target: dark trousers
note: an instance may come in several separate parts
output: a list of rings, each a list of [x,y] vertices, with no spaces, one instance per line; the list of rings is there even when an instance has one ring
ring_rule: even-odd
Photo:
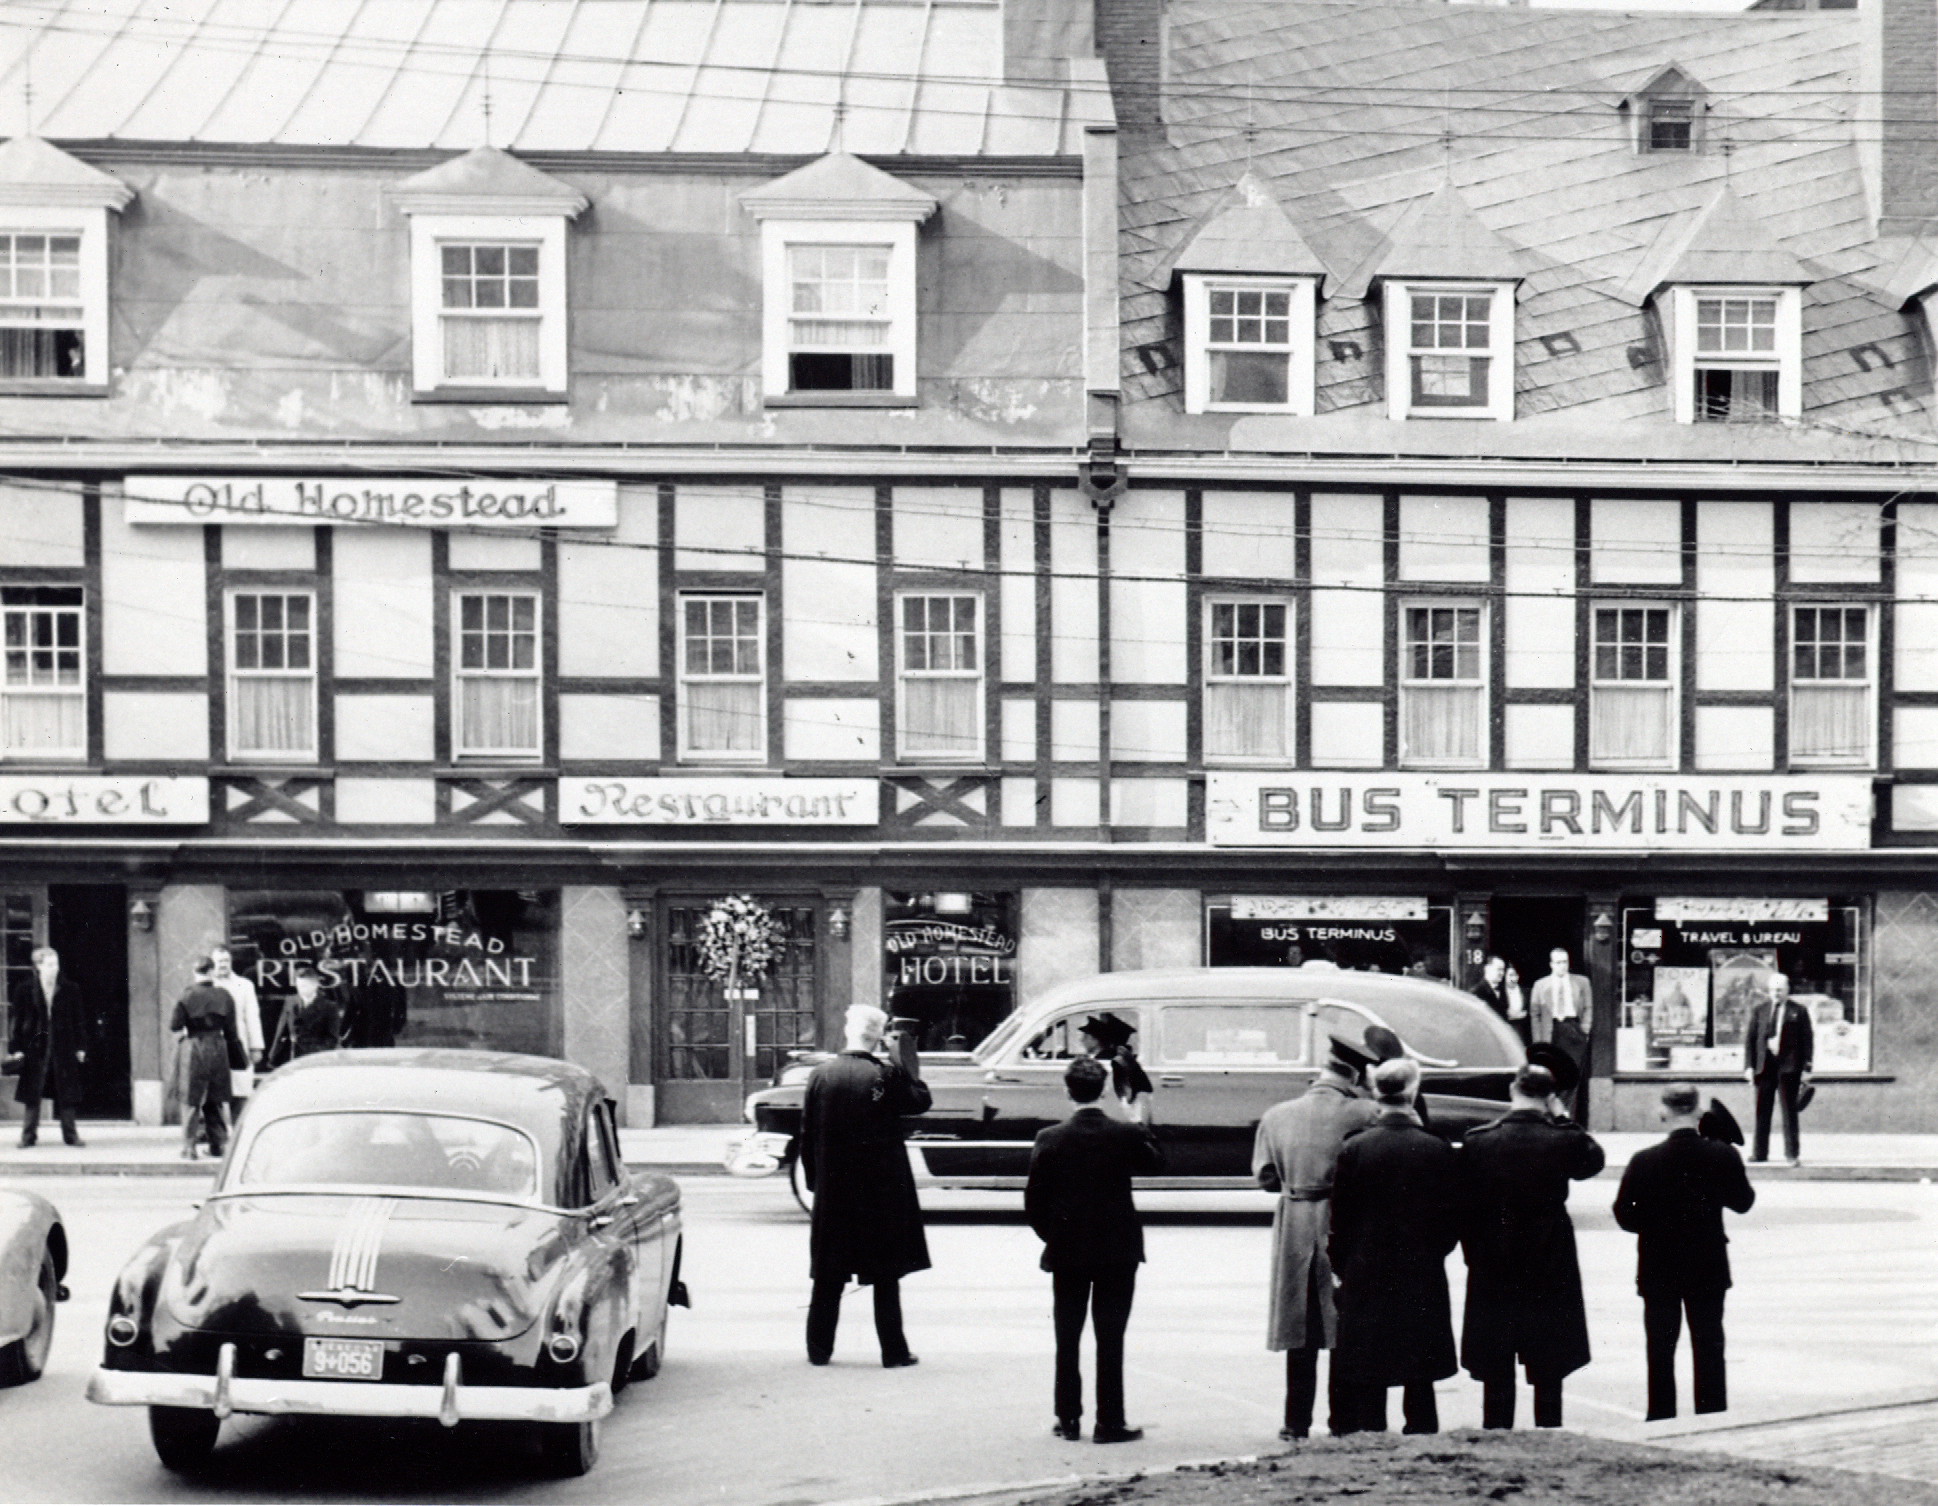
[[[826,1364],[832,1356],[843,1294],[847,1284],[846,1277],[816,1278],[813,1284],[806,1328],[807,1357],[816,1364]],[[898,1277],[874,1281],[872,1285],[875,1326],[884,1364],[898,1364],[907,1359],[909,1352],[904,1334]]]
[[[1286,1351],[1287,1388],[1284,1429],[1299,1437],[1308,1436],[1312,1425],[1317,1391],[1317,1362],[1322,1350],[1318,1348],[1295,1348]],[[1335,1367],[1328,1367],[1328,1423],[1330,1431],[1337,1434],[1347,1430],[1342,1426],[1349,1405],[1342,1397],[1342,1387]]]
[[[189,1102],[184,1104],[184,1143],[193,1146],[199,1138],[205,1137],[210,1152],[217,1156],[223,1155],[226,1145],[230,1121],[229,1096],[212,1092],[204,1102]]]
[[[1694,1412],[1701,1414],[1727,1410],[1723,1292],[1699,1295],[1650,1295],[1643,1297],[1648,1371],[1648,1421],[1677,1416],[1675,1361],[1685,1307],[1687,1311],[1693,1361]]]
[[[1340,1435],[1361,1431],[1383,1432],[1387,1430],[1387,1387],[1345,1382],[1334,1389],[1336,1412],[1344,1412],[1344,1417],[1336,1416],[1333,1431]],[[1403,1385],[1403,1432],[1410,1434],[1432,1434],[1438,1432],[1437,1402],[1432,1381],[1412,1381]]]
[[[1780,1099],[1782,1109],[1785,1156],[1793,1161],[1800,1157],[1800,1131],[1798,1102],[1801,1080],[1800,1073],[1779,1071],[1772,1068],[1759,1073],[1755,1079],[1755,1124],[1752,1148],[1752,1160],[1763,1161],[1768,1159],[1772,1116],[1776,1101]]]
[[[1579,1069],[1579,1083],[1572,1095],[1570,1106],[1571,1117],[1579,1124],[1586,1125],[1588,1121],[1589,1071],[1590,1042],[1586,1034],[1574,1019],[1552,1021],[1551,1043],[1570,1057]]]
[[[37,1099],[23,1105],[23,1117],[20,1138],[20,1142],[24,1147],[36,1144],[42,1108],[42,1100]],[[64,1142],[71,1144],[78,1143],[79,1138],[73,1107],[64,1100],[56,1100],[55,1108],[62,1130]]]
[[[1501,1375],[1483,1378],[1483,1429],[1512,1429],[1515,1418],[1517,1385],[1512,1369]],[[1562,1379],[1558,1377],[1530,1377],[1533,1394],[1534,1425],[1538,1428],[1553,1428],[1562,1426]]]
[[[1137,1267],[1133,1264],[1094,1273],[1053,1271],[1053,1303],[1056,1350],[1054,1405],[1057,1419],[1074,1423],[1082,1417],[1081,1341],[1087,1313],[1092,1322],[1096,1355],[1096,1425],[1107,1430],[1125,1426],[1123,1379],[1124,1338],[1134,1299]]]

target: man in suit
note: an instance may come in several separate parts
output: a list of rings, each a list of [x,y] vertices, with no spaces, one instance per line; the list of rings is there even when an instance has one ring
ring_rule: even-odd
[[[1337,1280],[1337,1342],[1333,1357],[1347,1413],[1341,1432],[1386,1429],[1386,1389],[1402,1385],[1406,1433],[1435,1433],[1439,1429],[1433,1383],[1457,1370],[1444,1261],[1459,1239],[1459,1168],[1452,1148],[1421,1123],[1413,1105],[1421,1081],[1418,1065],[1403,1057],[1380,1063],[1371,1073],[1380,1111],[1374,1123],[1348,1138],[1339,1153],[1333,1180],[1329,1258]]]
[[[1535,982],[1528,1001],[1531,1043],[1550,1042],[1569,1056],[1576,1064],[1579,1078],[1570,1103],[1570,1113],[1578,1123],[1587,1123],[1589,1050],[1593,1013],[1592,988],[1588,977],[1572,973],[1569,953],[1559,946],[1550,951],[1550,974]]]
[[[1635,1154],[1625,1171],[1613,1210],[1618,1226],[1638,1236],[1637,1288],[1643,1300],[1648,1370],[1648,1421],[1676,1416],[1675,1356],[1685,1310],[1688,1318],[1693,1361],[1695,1411],[1700,1414],[1727,1410],[1723,1315],[1725,1296],[1731,1280],[1722,1215],[1723,1208],[1746,1214],[1756,1197],[1734,1147],[1699,1132],[1700,1096],[1694,1086],[1677,1084],[1662,1089],[1660,1114],[1670,1133],[1664,1141]]]
[[[19,1146],[31,1149],[37,1142],[42,1100],[52,1094],[67,1146],[82,1146],[75,1119],[81,1096],[88,1033],[83,999],[77,985],[62,976],[59,953],[43,945],[30,953],[36,974],[15,988],[11,996],[9,1052],[20,1058],[16,1100],[24,1110]]]
[[[1056,1352],[1054,1433],[1073,1442],[1081,1438],[1082,1389],[1079,1353],[1087,1310],[1094,1323],[1097,1374],[1094,1440],[1099,1443],[1129,1442],[1142,1436],[1142,1429],[1127,1426],[1123,1398],[1123,1346],[1139,1265],[1144,1259],[1142,1227],[1132,1196],[1132,1177],[1157,1173],[1163,1164],[1160,1150],[1148,1126],[1112,1119],[1097,1105],[1111,1074],[1102,1061],[1079,1057],[1065,1071],[1065,1088],[1075,1108],[1066,1120],[1038,1133],[1032,1152],[1025,1198],[1026,1215],[1044,1245],[1040,1266],[1052,1274]]]
[[[1281,1438],[1289,1441],[1309,1437],[1313,1417],[1319,1352],[1333,1348],[1337,1327],[1332,1270],[1327,1255],[1334,1170],[1344,1140],[1376,1119],[1379,1110],[1357,1091],[1361,1073],[1372,1062],[1355,1044],[1334,1037],[1328,1062],[1304,1095],[1268,1108],[1256,1132],[1253,1160],[1254,1174],[1263,1190],[1279,1194],[1274,1213],[1268,1349],[1286,1354],[1286,1400]],[[1341,1433],[1345,1421],[1335,1364],[1329,1372],[1330,1430]]]
[[[1790,999],[1790,982],[1784,974],[1772,973],[1768,981],[1768,997],[1754,1006],[1745,1033],[1745,1079],[1755,1086],[1755,1118],[1751,1160],[1761,1163],[1768,1159],[1773,1104],[1781,1100],[1785,1153],[1789,1166],[1800,1165],[1799,1095],[1814,1066],[1814,1030],[1808,1009]]]

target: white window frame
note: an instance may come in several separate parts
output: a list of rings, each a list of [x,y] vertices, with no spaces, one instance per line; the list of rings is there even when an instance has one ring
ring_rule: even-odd
[[[1413,769],[1483,769],[1489,766],[1491,741],[1491,622],[1488,602],[1474,597],[1450,596],[1410,596],[1400,599],[1397,639],[1398,662],[1396,678],[1399,700],[1399,760],[1401,767]],[[1469,685],[1475,689],[1477,704],[1477,755],[1472,759],[1454,759],[1416,755],[1406,746],[1407,700],[1410,690]],[[1413,609],[1468,609],[1477,612],[1478,680],[1417,678],[1410,675],[1407,613]]]
[[[78,235],[82,349],[82,373],[69,376],[0,376],[0,388],[23,386],[54,391],[106,387],[109,372],[108,345],[110,318],[109,289],[109,210],[104,207],[66,207],[11,205],[0,210],[0,234]]]
[[[85,589],[57,582],[16,582],[8,584],[27,589],[73,589],[80,592],[82,601],[73,605],[8,604],[0,607],[0,642],[4,641],[5,615],[14,612],[48,612],[73,613],[77,626],[77,652],[80,679],[75,688],[35,687],[30,683],[14,689],[8,682],[4,659],[0,657],[0,700],[16,695],[35,697],[57,695],[77,698],[80,705],[80,741],[73,746],[55,750],[27,750],[9,751],[0,745],[0,762],[23,763],[83,761],[87,758],[88,726],[88,690],[89,656]]]
[[[1285,596],[1223,592],[1207,594],[1203,602],[1202,651],[1203,659],[1201,701],[1204,761],[1207,765],[1284,766],[1296,761],[1297,706],[1295,657],[1297,638],[1294,599]],[[1211,688],[1216,685],[1274,685],[1282,688],[1283,743],[1285,751],[1282,755],[1216,752],[1211,748],[1209,737]],[[1218,607],[1282,607],[1284,611],[1284,642],[1283,673],[1276,675],[1224,674],[1214,669],[1214,624]]]
[[[413,385],[417,395],[522,393],[565,394],[569,384],[568,340],[567,219],[565,215],[454,215],[411,213],[410,224],[412,359]],[[538,247],[540,369],[537,379],[445,379],[444,368],[441,248],[446,244],[524,244]]]
[[[971,590],[920,587],[896,591],[894,599],[894,628],[897,675],[897,748],[899,761],[944,765],[981,764],[986,758],[988,708],[986,674],[988,658],[987,605],[982,593]],[[975,604],[974,650],[976,664],[972,670],[911,670],[907,664],[908,636],[905,620],[905,602],[915,599],[972,600]],[[974,747],[950,750],[912,748],[908,740],[907,702],[910,680],[945,680],[973,682],[977,686]]]
[[[450,598],[450,651],[451,685],[450,741],[454,762],[528,763],[542,760],[545,744],[546,702],[543,594],[538,589],[508,585],[503,587],[481,586],[453,587]],[[472,598],[527,598],[533,604],[533,665],[531,669],[467,669],[463,667],[463,601]],[[531,747],[471,747],[463,742],[463,683],[468,680],[530,680],[535,686],[534,738]]]
[[[1312,416],[1315,404],[1315,357],[1316,279],[1308,277],[1241,276],[1193,273],[1183,276],[1185,340],[1185,406],[1188,413],[1223,412],[1252,412]],[[1210,336],[1210,302],[1214,291],[1277,291],[1289,295],[1289,340],[1283,345],[1222,345],[1214,348]],[[1211,400],[1211,368],[1214,349],[1253,353],[1284,353],[1288,364],[1287,400],[1280,404],[1217,402]]]
[[[1800,418],[1802,410],[1801,325],[1801,288],[1793,287],[1710,285],[1678,285],[1671,289],[1670,339],[1673,377],[1671,388],[1672,410],[1676,423],[1699,423],[1695,391],[1697,368],[1776,371],[1778,380],[1777,418]],[[1775,299],[1775,350],[1769,358],[1751,354],[1703,356],[1697,352],[1697,312],[1699,299],[1718,298]]]
[[[1699,154],[1703,146],[1703,117],[1705,113],[1705,97],[1697,92],[1672,89],[1644,93],[1636,97],[1636,145],[1639,153],[1685,156]],[[1663,104],[1682,104],[1688,107],[1689,141],[1685,147],[1655,146],[1653,136],[1656,109]]]
[[[676,711],[678,757],[683,764],[767,764],[769,732],[768,713],[768,676],[771,668],[767,639],[769,625],[767,600],[764,592],[724,589],[682,590],[675,595]],[[754,638],[761,664],[756,674],[689,673],[686,667],[687,630],[685,609],[689,602],[721,600],[755,603],[757,617]],[[689,685],[696,683],[756,684],[759,721],[753,750],[696,749],[691,745]]]
[[[1787,753],[1790,766],[1797,769],[1838,768],[1874,768],[1877,754],[1878,645],[1877,634],[1878,611],[1873,603],[1845,600],[1789,601],[1789,660],[1786,677],[1791,705],[1787,725],[1791,746]],[[1862,679],[1801,680],[1794,674],[1797,645],[1796,622],[1798,612],[1807,610],[1856,611],[1863,613],[1866,674]],[[1799,685],[1806,689],[1816,686],[1862,686],[1865,709],[1865,745],[1861,751],[1844,756],[1798,753],[1795,748],[1795,699]]]
[[[1623,600],[1591,600],[1589,607],[1588,640],[1588,670],[1590,767],[1597,770],[1630,771],[1675,771],[1681,766],[1682,614],[1678,603],[1643,599]],[[1604,679],[1599,675],[1597,665],[1599,643],[1596,613],[1605,610],[1658,610],[1667,612],[1666,651],[1666,710],[1667,746],[1659,756],[1641,759],[1598,757],[1594,752],[1598,691],[1605,687],[1611,690],[1662,684],[1653,680]]]
[[[765,401],[804,405],[862,405],[899,400],[913,401],[917,395],[917,225],[910,220],[825,220],[764,218],[761,222],[763,279],[763,340],[762,379]],[[793,245],[885,245],[889,248],[888,297],[889,340],[880,353],[892,356],[893,384],[885,389],[793,391],[789,385],[792,286],[788,250]]]
[[[318,757],[319,699],[319,644],[316,592],[308,589],[273,586],[241,586],[225,593],[225,646],[228,692],[226,731],[229,757],[239,762],[300,764],[315,762]],[[304,598],[309,604],[308,628],[310,665],[305,671],[242,669],[237,664],[238,632],[236,606],[239,597]],[[235,714],[240,698],[239,683],[244,680],[308,680],[309,686],[311,740],[306,749],[267,749],[246,747],[239,738],[240,718]]]
[[[1383,311],[1389,417],[1397,419],[1454,419],[1507,421],[1513,418],[1515,375],[1515,284],[1511,281],[1418,279],[1385,281]],[[1411,298],[1415,295],[1491,295],[1488,396],[1486,404],[1461,407],[1413,404],[1411,393]]]

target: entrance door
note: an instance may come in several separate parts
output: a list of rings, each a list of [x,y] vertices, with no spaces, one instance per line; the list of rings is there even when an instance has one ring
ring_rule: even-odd
[[[16,988],[34,976],[30,952],[38,944],[36,926],[39,896],[30,891],[0,892],[0,1050],[11,1039],[10,1000]],[[14,1080],[0,1078],[0,1116],[17,1117],[19,1112],[14,1100]]]
[[[55,885],[48,887],[47,942],[60,954],[62,973],[78,985],[89,1015],[88,1054],[83,1075],[82,1117],[124,1119],[132,1115],[130,1071],[126,891],[119,885]]]
[[[1491,948],[1518,971],[1524,994],[1531,995],[1535,982],[1549,973],[1549,952],[1557,946],[1568,951],[1573,971],[1587,974],[1582,945],[1586,902],[1580,897],[1524,896],[1495,896],[1490,903]]]
[[[784,939],[769,974],[745,983],[738,998],[728,998],[725,986],[702,970],[699,939],[708,904],[676,901],[667,910],[656,1114],[662,1122],[730,1122],[740,1118],[745,1094],[769,1081],[785,1063],[791,1050],[814,1048],[818,1043],[817,909],[813,904],[768,900],[768,907],[783,929]]]

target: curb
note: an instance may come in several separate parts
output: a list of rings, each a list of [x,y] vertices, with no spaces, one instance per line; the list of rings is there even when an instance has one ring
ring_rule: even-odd
[[[0,1162],[0,1180],[18,1177],[61,1177],[212,1178],[219,1163],[213,1160],[200,1160],[195,1162],[92,1162],[63,1164],[56,1162]],[[685,1163],[627,1162],[628,1170],[637,1173],[655,1173],[682,1178],[727,1176],[724,1167],[714,1162]]]

